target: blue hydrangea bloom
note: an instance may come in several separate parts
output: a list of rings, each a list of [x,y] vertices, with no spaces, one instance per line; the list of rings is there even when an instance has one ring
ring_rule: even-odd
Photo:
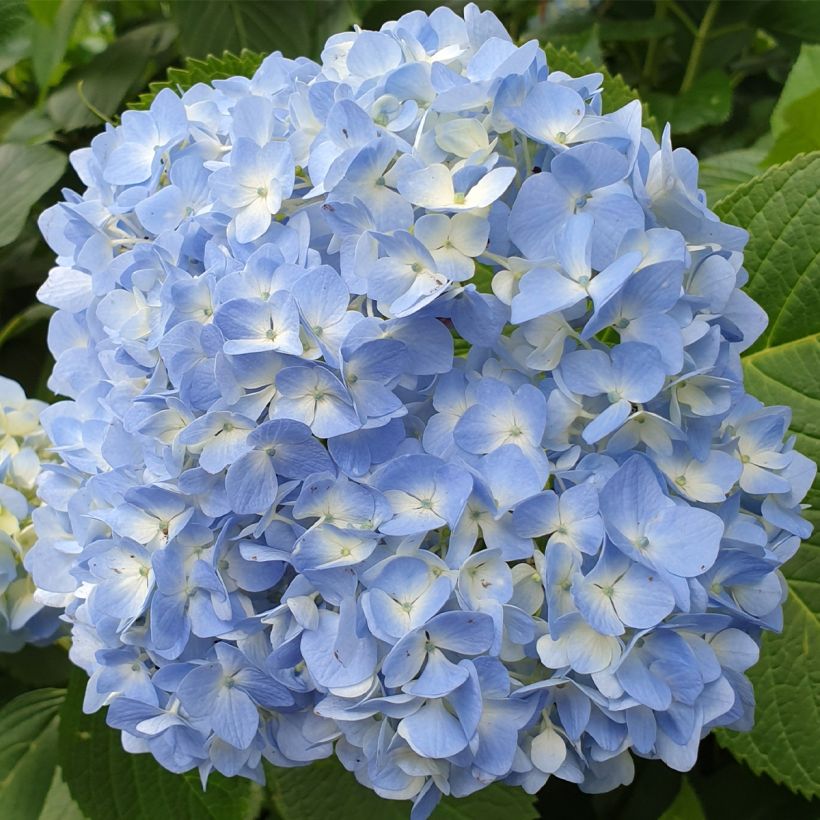
[[[597,793],[631,780],[633,753],[684,771],[693,765],[701,738],[714,727],[750,728],[754,701],[744,671],[756,661],[762,631],[780,629],[784,584],[778,569],[811,531],[800,510],[815,469],[787,437],[788,409],[765,407],[744,392],[739,356],[765,327],[765,315],[742,291],[744,231],[720,222],[705,204],[692,154],[642,127],[639,103],[603,114],[599,73],[577,78],[550,69],[537,42],[516,46],[494,16],[468,4],[462,18],[446,8],[328,39],[319,63],[271,54],[255,75],[158,95],[147,112],[130,112],[71,157],[86,189],[43,213],[39,225],[58,258],[39,297],[56,308],[48,339],[56,361],[49,387],[67,398],[42,411],[42,424],[64,463],[47,465],[36,520],[39,540],[26,559],[42,602],[62,606],[73,631],[72,659],[90,674],[85,709],[103,707],[129,750],[150,752],[166,769],[262,778],[262,760],[293,767],[335,754],[360,782],[387,799],[412,800],[417,820],[427,817],[443,794],[465,796],[497,780],[535,793],[553,775]]]

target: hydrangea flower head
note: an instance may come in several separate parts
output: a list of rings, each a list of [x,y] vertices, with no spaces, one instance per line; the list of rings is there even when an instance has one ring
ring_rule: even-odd
[[[633,753],[688,770],[703,736],[715,727],[749,728],[754,697],[744,672],[756,660],[761,631],[780,628],[784,584],[778,569],[810,531],[800,510],[815,469],[787,440],[788,409],[766,407],[745,393],[739,356],[763,330],[766,316],[742,291],[744,231],[718,221],[698,189],[695,157],[642,127],[639,102],[603,114],[599,73],[577,78],[550,69],[537,42],[516,46],[495,17],[468,4],[461,18],[448,8],[329,38],[319,63],[271,54],[255,74],[158,94],[148,111],[127,113],[71,159],[86,188],[44,213],[40,224],[58,259],[39,297],[56,308],[48,337],[56,362],[49,386],[67,398],[43,411],[42,424],[64,461],[43,479],[34,575],[40,601],[62,605],[73,629],[72,659],[90,674],[85,709],[104,706],[130,752],[149,752],[169,770],[261,777],[261,760],[292,767],[335,754],[358,780],[385,798],[413,800],[415,818],[425,818],[443,794],[465,796],[497,780],[535,792],[553,775],[597,793],[631,780]]]
[[[10,379],[0,376],[0,652],[14,652],[27,643],[43,646],[53,639],[60,625],[58,609],[47,606],[48,601],[34,598],[35,588],[28,571],[36,538],[32,519],[41,512],[37,489],[43,464],[56,461],[49,442],[40,424],[39,415],[46,405],[40,401],[28,399],[20,384]]]

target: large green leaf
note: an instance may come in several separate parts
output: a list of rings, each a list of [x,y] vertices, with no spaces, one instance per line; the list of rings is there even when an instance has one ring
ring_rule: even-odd
[[[773,133],[777,135],[786,128],[785,115],[786,109],[794,102],[809,95],[820,87],[820,45],[807,44],[803,43],[799,55],[791,69],[779,98],[771,116],[771,125]]]
[[[765,153],[762,149],[754,148],[728,151],[710,156],[700,162],[699,177],[699,186],[705,190],[709,203],[714,203],[733,192],[740,185],[750,180],[761,172],[760,166]]]
[[[87,820],[73,799],[63,779],[61,768],[57,765],[54,769],[51,784],[38,820]]]
[[[44,90],[51,85],[55,71],[63,59],[67,50],[72,29],[83,4],[83,0],[63,0],[59,2],[47,3],[35,0],[30,0],[29,4],[32,10],[35,22],[32,31],[32,64],[35,77],[40,88]]]
[[[765,160],[766,164],[782,163],[789,160],[797,154],[820,149],[820,127],[817,116],[817,111],[820,104],[820,46],[803,43],[799,56],[789,74],[780,97],[771,115],[771,128],[774,142]]]
[[[619,74],[613,76],[605,66],[598,65],[589,59],[582,58],[577,54],[563,47],[556,48],[548,42],[544,47],[547,58],[549,69],[562,71],[573,76],[580,76],[591,73],[600,72],[604,75],[602,100],[604,113],[610,112],[622,107],[633,100],[639,99],[638,93],[627,84]],[[650,112],[647,104],[642,102],[644,125],[658,135],[658,129],[657,122]]]
[[[196,772],[178,776],[164,769],[149,755],[132,754],[123,750],[119,733],[106,725],[103,713],[85,715],[82,710],[83,696],[87,679],[82,671],[74,669],[61,713],[58,749],[58,758],[65,782],[81,811],[91,820],[156,820],[167,817],[176,820],[243,820],[254,816],[259,806],[259,788],[241,776],[229,779],[217,774],[210,774],[207,791],[203,791]]]
[[[798,38],[803,41],[820,42],[820,16],[816,0],[774,0],[774,2],[761,3],[753,16],[754,21],[767,30]],[[744,8],[752,4],[743,4]]]
[[[797,448],[816,461],[820,460],[820,245],[820,151],[773,168],[717,204],[716,210],[723,219],[745,227],[751,233],[745,261],[751,277],[747,290],[769,314],[769,328],[743,361],[747,389],[769,405],[786,404],[793,408],[792,430],[797,436]],[[764,638],[761,661],[751,672],[757,699],[756,726],[750,734],[721,733],[719,740],[756,772],[767,772],[774,780],[806,795],[820,795],[820,635],[820,485],[816,482],[807,499],[813,505],[808,515],[815,525],[815,533],[783,570],[791,588],[784,608],[784,633]]]
[[[817,115],[820,105],[820,86],[810,94],[791,103],[785,110],[783,117],[783,128],[775,137],[775,141],[766,159],[767,164],[786,162],[799,153],[820,150],[820,120]]]
[[[174,24],[167,22],[158,22],[144,25],[130,31],[115,41],[104,51],[96,56],[88,63],[68,73],[60,87],[51,94],[46,104],[47,111],[52,120],[64,131],[100,124],[100,116],[111,117],[119,111],[123,99],[145,87],[145,83],[154,71],[151,63],[170,48],[177,33]]]
[[[22,230],[32,205],[60,179],[66,166],[66,155],[50,147],[42,145],[35,146],[12,144],[2,144],[0,148],[0,200],[2,204],[0,211],[0,247],[7,245],[16,239]]]
[[[64,690],[52,689],[39,689],[19,696],[4,706],[0,713],[0,816],[5,820],[37,820],[44,806],[52,783],[57,754],[56,744],[59,710],[64,698]]]
[[[540,815],[534,804],[534,798],[520,788],[500,785],[492,785],[467,797],[458,799],[449,797],[445,797],[431,816],[431,820],[512,820],[536,820]]]
[[[175,0],[171,4],[171,11],[180,28],[180,51],[187,56],[200,58],[228,50],[237,54],[245,48],[264,53],[280,50],[288,57],[308,56],[317,58],[325,41],[330,35],[341,32],[359,21],[350,0],[279,0],[275,2],[257,2],[253,0]]]
[[[768,312],[769,326],[746,356],[768,348],[768,355],[777,355],[777,350],[786,343],[805,339],[820,330],[820,284],[817,277],[818,253],[820,249],[820,203],[816,197],[820,176],[820,151],[770,169],[715,205],[716,212],[725,220],[744,227],[750,235],[745,254],[745,265],[751,276],[746,291]]]
[[[29,54],[31,42],[31,30],[34,24],[32,16],[24,0],[4,0],[0,5],[0,72],[4,72]]]
[[[312,763],[309,767],[290,769],[267,768],[269,786],[275,811],[284,820],[306,820],[310,818],[328,817],[334,820],[358,820],[365,818],[384,820],[407,820],[411,804],[406,801],[388,801],[357,783],[353,775],[345,770],[335,758]],[[433,820],[533,820],[538,817],[533,798],[522,790],[498,785],[493,785],[465,799],[444,798],[432,815]]]

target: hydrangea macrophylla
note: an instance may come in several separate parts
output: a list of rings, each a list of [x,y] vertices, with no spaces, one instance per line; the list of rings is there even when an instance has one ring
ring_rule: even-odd
[[[56,363],[49,386],[67,398],[42,412],[43,425],[66,463],[47,469],[33,571],[40,601],[62,604],[73,629],[72,659],[90,673],[85,708],[105,706],[129,751],[152,753],[166,768],[262,778],[261,760],[294,767],[335,753],[358,780],[386,798],[413,800],[415,818],[427,817],[443,792],[462,797],[498,780],[535,792],[552,775],[601,792],[631,779],[631,751],[685,771],[694,763],[700,739],[714,726],[749,727],[754,707],[744,670],[754,662],[761,630],[779,628],[784,587],[778,569],[810,531],[800,511],[814,468],[786,439],[788,410],[764,407],[744,392],[739,357],[765,325],[761,310],[742,292],[744,231],[720,223],[697,190],[695,158],[642,128],[638,102],[604,115],[599,74],[576,78],[549,69],[537,42],[516,47],[495,17],[468,4],[462,18],[447,8],[409,14],[377,31],[343,33],[328,40],[320,64],[270,55],[254,76],[159,93],[148,112],[129,114],[72,157],[86,190],[44,213],[40,227],[59,258],[39,296],[55,308],[49,339]]]
[[[0,377],[0,509],[0,652],[14,652],[27,643],[42,645],[49,643],[58,631],[60,611],[45,597],[34,598],[35,588],[28,571],[36,548],[36,538],[32,517],[44,512],[37,496],[37,486],[44,463],[55,461],[49,442],[40,424],[39,417],[45,403],[27,398],[21,386],[11,379]]]

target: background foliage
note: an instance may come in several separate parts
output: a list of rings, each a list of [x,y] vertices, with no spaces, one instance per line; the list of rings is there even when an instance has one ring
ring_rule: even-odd
[[[769,312],[770,327],[743,362],[749,390],[768,404],[790,404],[800,450],[820,460],[820,120],[820,6],[813,0],[632,0],[496,0],[482,5],[494,9],[517,39],[539,38],[547,47],[549,65],[577,74],[606,67],[605,106],[612,109],[639,95],[651,128],[670,121],[675,144],[690,147],[701,159],[701,182],[720,217],[750,230],[748,291]],[[357,23],[372,29],[412,8],[432,8],[441,3],[409,0],[0,0],[0,373],[18,379],[31,394],[50,399],[45,380],[51,365],[45,346],[45,310],[33,296],[51,264],[51,252],[39,238],[35,215],[58,199],[61,186],[80,187],[66,159],[128,103],[139,108],[164,83],[178,88],[215,77],[254,71],[260,51],[317,57],[326,36]],[[146,756],[127,755],[101,715],[82,715],[83,673],[70,669],[62,647],[0,657],[0,816],[6,820],[200,820],[294,820],[327,814],[342,820],[369,814],[384,820],[407,817],[407,805],[380,802],[331,761],[304,770],[270,771],[268,787],[212,776],[203,796],[197,775],[172,776]],[[711,820],[725,817],[806,819],[820,817],[820,537],[816,534],[787,566],[790,589],[783,635],[765,637],[762,660],[752,673],[758,701],[757,727],[749,736],[724,733],[704,741],[697,767],[685,776],[654,762],[639,761],[634,784],[606,795],[584,796],[573,785],[553,779],[536,798],[497,786],[465,801],[443,801],[435,820],[564,820]],[[820,525],[820,487],[810,493],[815,526]]]

